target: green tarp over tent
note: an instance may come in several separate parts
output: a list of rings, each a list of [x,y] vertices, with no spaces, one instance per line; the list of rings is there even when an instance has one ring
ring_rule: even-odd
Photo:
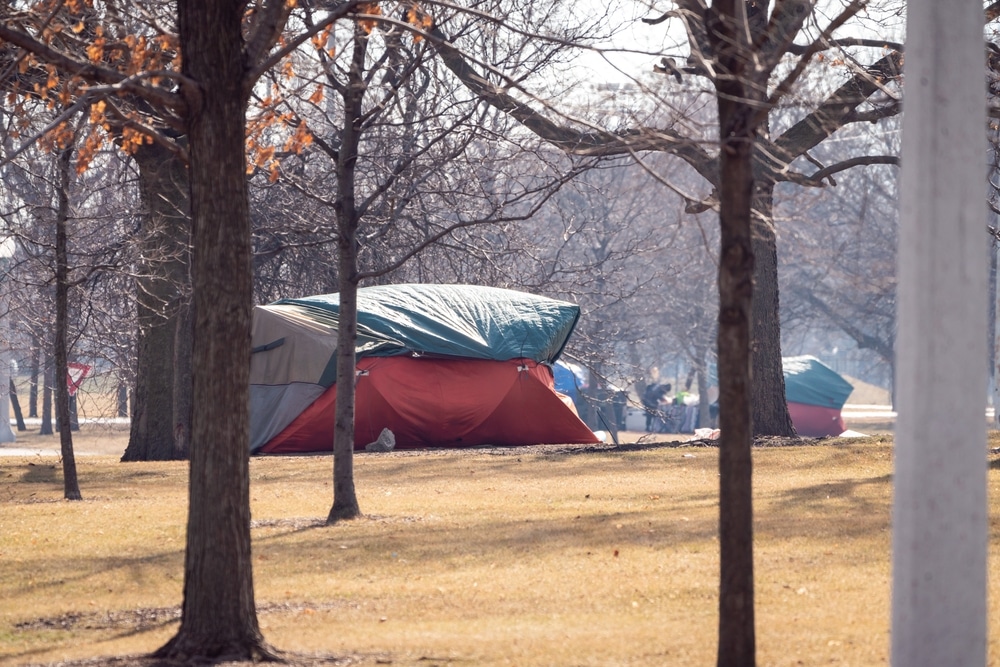
[[[782,359],[787,401],[840,410],[853,390],[853,386],[840,375],[813,356],[786,357]]]
[[[505,289],[468,285],[404,284],[366,287],[358,291],[358,356],[390,356],[411,353],[497,360],[527,358],[551,364],[558,358],[579,317],[579,307],[574,304]],[[307,311],[315,318],[327,318],[335,326],[339,310],[339,293],[278,301],[274,304],[295,306]]]

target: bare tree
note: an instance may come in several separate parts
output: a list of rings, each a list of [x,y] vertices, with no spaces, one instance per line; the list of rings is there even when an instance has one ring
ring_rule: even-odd
[[[284,52],[272,52],[291,9],[283,2],[262,2],[244,25],[245,2],[237,0],[209,3],[182,1],[178,3],[178,46],[184,54],[182,70],[149,72],[140,66],[138,75],[119,71],[100,62],[83,61],[39,38],[48,25],[36,15],[0,16],[0,39],[51,64],[68,77],[79,77],[86,100],[103,97],[112,102],[126,95],[144,100],[187,137],[188,145],[176,149],[188,158],[193,232],[194,358],[190,502],[182,623],[177,635],[158,652],[162,657],[265,657],[273,654],[262,638],[256,621],[250,553],[247,411],[250,306],[250,231],[245,178],[245,109],[253,84]],[[139,116],[130,118],[130,126],[143,137],[168,142],[170,138]],[[329,13],[324,20],[331,24],[354,6],[350,2]]]
[[[684,74],[709,78],[717,99],[719,152],[713,156],[672,127],[612,132],[593,127],[583,130],[556,124],[510,93],[517,89],[517,81],[495,67],[479,73],[457,51],[442,25],[431,33],[443,59],[463,83],[549,141],[569,151],[586,154],[658,150],[679,155],[716,187],[720,219],[719,316],[718,349],[720,385],[720,545],[721,549],[719,665],[754,664],[751,473],[750,450],[753,427],[763,432],[794,433],[785,405],[777,320],[776,252],[772,227],[758,223],[771,220],[773,184],[782,179],[821,184],[822,178],[857,162],[825,167],[807,177],[790,171],[792,162],[848,122],[860,121],[859,106],[886,90],[885,81],[897,73],[900,54],[895,50],[856,74],[800,122],[787,129],[778,140],[767,138],[768,113],[797,81],[816,53],[833,47],[832,33],[866,4],[854,1],[804,47],[794,43],[812,8],[811,2],[778,2],[770,13],[766,1],[721,0],[708,6],[701,0],[682,0],[676,12],[668,12],[651,23],[679,17],[689,33],[689,66],[683,69],[663,67],[683,81]],[[785,54],[800,53],[797,63],[780,74],[773,88],[770,84]],[[897,112],[895,98],[876,106],[866,120]],[[754,374],[750,374],[751,323],[755,323]],[[717,206],[714,201],[692,203],[691,209]],[[755,269],[762,292],[753,299]],[[753,376],[761,389],[750,403]],[[750,227],[756,218],[756,245]]]
[[[46,21],[61,28],[48,31],[48,51],[29,55],[9,46],[0,50],[0,85],[9,92],[46,101],[53,98],[74,99],[61,120],[88,110],[91,122],[81,136],[77,163],[87,165],[103,142],[110,140],[134,155],[141,174],[147,222],[142,231],[146,241],[135,280],[136,298],[139,305],[138,354],[132,428],[124,460],[170,459],[185,455],[191,427],[185,398],[190,397],[190,332],[186,325],[189,305],[189,267],[186,168],[172,140],[179,134],[176,119],[133,91],[91,89],[76,97],[75,79],[86,62],[97,63],[108,70],[96,73],[103,84],[129,74],[142,65],[152,70],[167,69],[177,54],[174,22],[165,3],[152,3],[139,12],[112,3],[88,9],[60,8],[50,15],[41,11],[21,13],[16,19],[27,29],[45,31]],[[53,64],[65,69],[62,76],[49,75]],[[73,30],[61,29],[66,22],[74,26]],[[25,101],[15,101],[15,113]],[[142,134],[144,125],[152,134]]]
[[[67,377],[68,312],[69,270],[67,252],[67,227],[70,215],[69,204],[71,160],[73,148],[72,143],[59,151],[57,163],[58,185],[55,236],[55,297],[56,317],[54,335],[55,377],[61,379]],[[57,381],[56,386],[56,403],[64,477],[64,497],[69,500],[82,500],[77,474],[73,447],[68,388],[65,381]]]
[[[772,221],[774,183],[785,182],[821,187],[829,176],[856,165],[897,161],[896,156],[866,155],[828,165],[817,164],[808,152],[847,123],[875,120],[898,112],[898,97],[893,91],[893,81],[898,77],[901,48],[884,40],[832,39],[833,31],[848,21],[865,2],[855,2],[819,32],[808,35],[808,45],[793,42],[811,9],[811,2],[779,2],[769,14],[767,2],[748,1],[746,13],[754,18],[761,66],[775,74],[776,84],[765,79],[752,85],[758,89],[757,123],[765,128],[769,111],[788,94],[817,53],[848,48],[891,50],[871,65],[852,68],[848,81],[811,106],[813,110],[777,135],[766,131],[754,139],[754,205],[755,281],[759,292],[754,307],[753,425],[758,434],[794,434],[785,404],[779,341],[776,242]],[[683,124],[636,125],[610,130],[593,123],[556,122],[531,107],[539,98],[516,94],[523,88],[516,75],[500,68],[475,69],[453,46],[461,37],[447,37],[444,25],[431,32],[445,62],[466,85],[546,139],[568,151],[589,154],[640,153],[660,150],[688,162],[713,188],[713,194],[689,197],[688,210],[697,211],[719,207],[721,155],[703,149],[710,137],[688,134]],[[660,65],[663,72],[681,81],[707,80],[714,89],[716,54],[708,34],[709,7],[701,0],[684,0],[673,10],[649,21],[653,25],[679,19],[688,32],[687,65],[677,67],[677,58],[665,56]],[[658,93],[655,98],[665,109],[673,105],[669,95]],[[826,62],[857,62],[854,56],[826,58]],[[786,65],[781,62],[786,56],[797,60]]]
[[[282,177],[300,190],[314,217],[332,221],[320,226],[326,234],[306,233],[307,243],[336,248],[336,271],[324,274],[335,278],[339,304],[334,449],[334,499],[328,523],[360,515],[353,479],[355,346],[357,338],[356,293],[360,282],[395,274],[424,251],[443,244],[453,253],[462,233],[472,227],[528,219],[552,193],[584,166],[557,155],[556,162],[523,177],[511,168],[522,163],[512,141],[499,150],[488,140],[498,134],[493,124],[498,114],[461,89],[449,84],[425,42],[410,35],[428,19],[418,8],[402,6],[404,21],[372,5],[364,5],[349,34],[315,42],[311,62],[301,53],[296,80],[273,74],[271,99],[284,99],[280,112],[294,111],[287,142],[284,162],[268,164],[272,148],[260,148],[256,161],[269,176],[279,169]],[[265,231],[270,260],[276,259],[290,239]],[[314,23],[307,10],[305,24]]]

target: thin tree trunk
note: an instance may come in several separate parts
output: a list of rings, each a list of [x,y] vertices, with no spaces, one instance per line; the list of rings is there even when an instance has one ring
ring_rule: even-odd
[[[26,427],[21,408],[16,391],[16,386],[12,377],[9,383],[9,386],[10,397],[18,431],[25,431]]]
[[[82,500],[75,462],[72,437],[69,390],[65,380],[67,376],[68,310],[69,275],[67,225],[69,214],[70,161],[73,152],[72,148],[65,148],[59,154],[58,161],[60,184],[58,194],[58,206],[56,220],[55,265],[56,319],[54,336],[55,370],[56,382],[56,401],[64,479],[64,497],[68,500]]]
[[[120,382],[117,391],[117,416],[120,418],[125,418],[129,417],[128,385],[124,382]]]
[[[339,305],[337,362],[337,389],[335,411],[334,446],[334,500],[327,518],[327,524],[358,517],[361,513],[355,490],[353,471],[356,348],[357,328],[357,232],[359,222],[355,201],[355,168],[360,137],[359,130],[364,92],[363,70],[367,45],[367,37],[359,26],[355,26],[352,60],[344,102],[344,121],[337,167],[338,185],[337,215],[338,233]]]
[[[10,351],[3,348],[0,352],[0,443],[11,443],[16,442],[16,436],[10,425],[10,413],[11,407],[16,401],[16,396],[10,393],[14,385],[14,378],[10,371],[11,365],[11,358]],[[7,323],[9,315],[9,300],[5,296],[0,298],[0,306],[5,312],[0,315],[0,322],[4,340],[11,340]],[[0,272],[6,271],[6,258],[0,260]]]
[[[696,365],[695,370],[699,393],[698,414],[698,423],[700,427],[708,427],[710,424],[710,402],[708,392],[708,374],[707,370],[708,360],[708,346],[700,342],[694,345],[695,351]]]
[[[720,384],[720,578],[718,667],[755,665],[752,502],[752,457],[750,347],[753,255],[749,221],[750,174],[749,152],[737,147],[733,156],[724,150],[721,165],[722,178],[732,186],[720,209],[721,241],[719,284],[720,307],[718,345],[718,364]],[[731,104],[720,95],[720,124],[724,129],[738,125],[740,107]]]
[[[29,418],[38,418],[38,388],[40,372],[41,350],[41,345],[37,336],[31,335],[32,345],[28,403],[28,414]]]
[[[753,667],[755,663],[755,640],[753,562],[751,363],[750,354],[754,265],[751,220],[754,183],[752,165],[755,129],[748,124],[754,108],[750,103],[753,93],[752,68],[746,43],[743,0],[721,0],[713,4],[707,19],[720,70],[716,82],[720,139],[720,183],[725,184],[720,196],[720,231],[718,365],[720,385],[720,518],[719,531],[720,555],[719,626],[717,663],[719,667]]]
[[[174,450],[178,458],[188,458],[190,451],[193,399],[191,388],[193,380],[193,314],[189,299],[184,299],[179,305],[176,321],[176,333],[174,339],[174,384],[173,388]]]
[[[51,356],[47,350],[44,356],[44,361],[42,374],[43,378],[41,423],[39,435],[51,435],[54,433],[52,419],[52,393],[53,373]]]
[[[357,285],[349,280],[342,280],[339,298],[337,369],[337,389],[335,411],[334,446],[334,500],[326,521],[329,525],[339,520],[358,518],[361,514],[354,483],[353,470],[355,395],[355,372],[356,364],[355,345],[357,330]]]

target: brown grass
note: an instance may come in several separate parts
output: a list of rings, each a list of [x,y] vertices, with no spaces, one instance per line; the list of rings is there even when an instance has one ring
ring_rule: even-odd
[[[331,457],[254,458],[251,462],[255,579],[260,621],[266,638],[280,649],[350,656],[360,665],[709,665],[715,661],[717,571],[717,450],[709,448],[653,446],[622,451],[574,453],[569,447],[357,455],[355,476],[365,518],[331,527],[321,525],[331,502]],[[81,455],[78,460],[84,502],[61,501],[61,472],[55,457],[0,457],[0,664],[8,665],[149,652],[173,635],[181,596],[187,475],[184,463],[121,464],[112,456]],[[758,661],[761,665],[870,665],[887,663],[892,447],[885,438],[755,450],[756,570]],[[1000,456],[993,453],[990,474],[991,572],[1000,571]],[[1000,665],[1000,625],[991,623],[988,664]],[[991,619],[1000,618],[1000,579],[993,577],[990,591]]]

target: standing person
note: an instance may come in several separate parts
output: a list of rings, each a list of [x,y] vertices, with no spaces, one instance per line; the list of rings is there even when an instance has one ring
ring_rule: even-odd
[[[616,429],[620,431],[627,430],[626,418],[627,414],[626,410],[628,401],[627,391],[619,389],[614,394],[612,398],[612,406],[616,424]]]
[[[672,385],[668,383],[664,384],[652,384],[647,387],[643,395],[642,401],[646,414],[646,431],[650,433],[654,431],[661,414],[660,403],[666,394],[670,392]]]
[[[658,399],[658,385],[654,383],[648,385],[644,391],[641,400],[645,415],[645,432],[651,432],[652,423],[655,418],[655,411],[657,407]]]

